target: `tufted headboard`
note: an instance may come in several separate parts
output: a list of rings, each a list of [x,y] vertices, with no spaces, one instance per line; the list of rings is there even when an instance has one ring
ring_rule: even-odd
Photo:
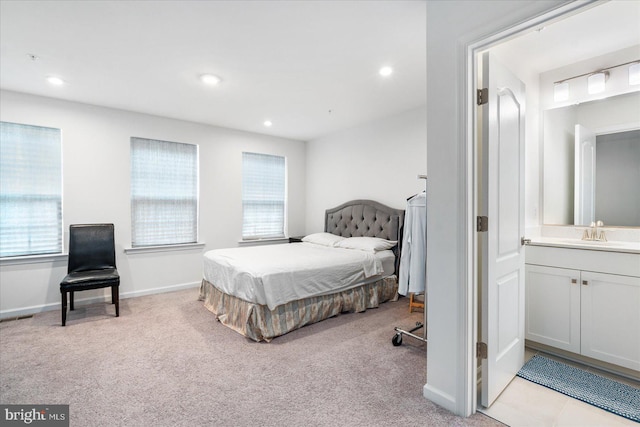
[[[334,208],[327,209],[325,213],[325,231],[334,234],[346,237],[377,237],[389,240],[397,240],[398,244],[393,249],[396,259],[396,274],[398,271],[401,249],[403,227],[404,223],[404,210],[391,208],[378,202],[370,200],[353,200],[340,205]]]

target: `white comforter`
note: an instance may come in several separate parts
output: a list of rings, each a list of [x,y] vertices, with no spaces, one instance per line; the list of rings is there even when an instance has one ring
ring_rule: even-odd
[[[375,253],[360,250],[336,248],[303,242],[299,243],[210,250],[204,254],[204,278],[209,282],[222,291],[247,301],[267,306],[271,309],[288,302],[312,296],[324,295],[348,289],[364,283],[370,282],[393,273],[393,252],[389,250]]]

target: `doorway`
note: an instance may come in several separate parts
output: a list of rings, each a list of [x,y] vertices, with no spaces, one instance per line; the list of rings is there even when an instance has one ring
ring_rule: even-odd
[[[523,156],[533,156],[533,161],[527,157],[526,178],[527,182],[525,191],[527,195],[525,203],[525,221],[528,228],[543,225],[543,175],[542,154],[538,142],[541,138],[541,120],[538,82],[537,77],[541,71],[526,68],[537,61],[529,56],[528,60],[509,60],[509,53],[512,58],[518,58],[517,53],[510,49],[509,44],[520,37],[545,34],[546,26],[560,25],[574,16],[593,8],[598,8],[615,2],[604,3],[585,4],[552,12],[469,46],[468,51],[470,66],[468,70],[470,81],[477,82],[481,74],[477,59],[485,52],[498,52],[508,59],[502,61],[507,67],[514,66],[516,74],[523,75],[525,80],[534,81],[533,85],[527,84],[527,115],[526,124],[527,130],[526,139],[528,143]],[[469,152],[474,152],[473,165],[468,169],[482,172],[480,145],[478,140],[480,119],[475,106],[469,106],[469,117],[473,117],[474,127],[468,131],[467,140]],[[473,253],[473,276],[478,284],[478,279],[488,267],[486,258],[478,248],[482,235],[475,233],[470,239]],[[480,304],[483,294],[478,286],[472,289],[475,313],[472,317],[477,323],[474,328],[477,338],[476,342],[480,341],[483,314]],[[476,209],[476,216],[480,215],[478,208],[482,193],[481,179],[477,173],[474,177],[472,206]],[[482,392],[472,386],[474,405],[477,405],[477,398]],[[549,62],[544,66],[553,67],[552,59],[553,55],[549,53]],[[485,311],[495,310],[495,307],[488,306]],[[595,28],[589,27],[589,31],[593,33]],[[571,42],[571,38],[567,38],[567,43]],[[579,38],[579,33],[573,35]],[[533,145],[530,141],[537,142]],[[529,91],[532,85],[533,91]]]

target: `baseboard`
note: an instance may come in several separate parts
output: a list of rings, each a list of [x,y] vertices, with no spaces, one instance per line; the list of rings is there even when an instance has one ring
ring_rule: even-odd
[[[120,298],[123,299],[138,297],[155,294],[164,293],[182,290],[199,287],[201,285],[201,281],[193,282],[181,284],[173,285],[167,287],[163,287],[143,290],[142,291],[128,292],[120,294]],[[108,295],[107,298],[111,298]]]
[[[427,399],[442,407],[455,414],[457,414],[458,409],[457,407],[455,398],[449,394],[445,393],[438,389],[434,388],[428,383],[423,386],[423,396]]]
[[[8,310],[0,310],[0,319],[12,319],[44,312],[56,310],[60,310],[61,306],[61,300],[59,302]],[[162,287],[122,293],[119,296],[121,300],[155,294],[164,293],[199,287],[201,282],[194,282],[179,284]],[[110,302],[111,298],[110,293],[105,292],[105,295],[86,298],[76,298],[83,293],[76,293],[75,304],[89,304],[103,302]]]

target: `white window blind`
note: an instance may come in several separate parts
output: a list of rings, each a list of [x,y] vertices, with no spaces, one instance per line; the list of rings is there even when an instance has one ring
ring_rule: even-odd
[[[198,232],[197,228],[198,218],[198,149],[196,145],[131,137],[131,198],[132,220],[132,247],[193,243],[197,242]]]
[[[62,176],[61,133],[59,129],[4,122],[0,122],[0,257],[57,253],[62,253]]]
[[[280,156],[243,152],[243,180],[242,189],[243,211],[243,224],[242,235],[244,240],[285,237],[286,176],[286,165],[285,158]]]

